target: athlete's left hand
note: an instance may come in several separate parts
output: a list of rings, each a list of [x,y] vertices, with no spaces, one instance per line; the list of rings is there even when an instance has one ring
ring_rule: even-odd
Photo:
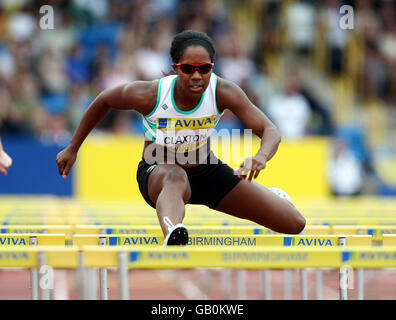
[[[12,159],[5,151],[0,148],[0,171],[3,175],[7,175],[7,172],[10,167],[11,167],[12,163]]]
[[[260,171],[264,169],[266,166],[267,158],[263,155],[255,155],[257,156],[247,158],[235,172],[239,177],[245,180],[248,174],[248,181],[250,182],[258,177]]]

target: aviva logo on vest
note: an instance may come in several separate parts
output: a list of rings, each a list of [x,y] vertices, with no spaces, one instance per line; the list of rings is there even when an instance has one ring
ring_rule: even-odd
[[[197,118],[157,118],[157,128],[163,130],[184,130],[188,129],[192,130],[203,129],[214,128],[215,124],[214,115],[205,117]]]
[[[317,238],[311,238],[303,237],[299,238],[293,237],[284,237],[284,244],[283,242],[284,247],[293,246],[302,246],[319,247],[323,247],[327,246],[331,247],[334,246],[331,239],[321,238],[323,239]]]

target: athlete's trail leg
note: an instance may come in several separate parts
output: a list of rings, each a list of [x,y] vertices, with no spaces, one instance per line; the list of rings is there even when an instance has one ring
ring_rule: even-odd
[[[282,199],[271,191],[259,184],[253,181],[242,180],[223,198],[217,206],[216,210],[241,218],[250,220],[277,232],[289,234],[298,234],[305,228],[305,219],[295,207],[286,200]]]

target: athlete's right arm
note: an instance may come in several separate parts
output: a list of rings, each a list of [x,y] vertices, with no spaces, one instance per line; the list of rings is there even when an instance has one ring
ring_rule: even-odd
[[[58,166],[59,173],[66,179],[76,160],[78,151],[81,145],[88,135],[95,127],[106,115],[110,109],[127,110],[135,110],[144,115],[149,114],[155,105],[157,97],[158,81],[137,81],[135,82],[121,85],[102,91],[89,106],[83,116],[80,123],[75,132],[68,147],[63,150],[57,155],[56,159]]]

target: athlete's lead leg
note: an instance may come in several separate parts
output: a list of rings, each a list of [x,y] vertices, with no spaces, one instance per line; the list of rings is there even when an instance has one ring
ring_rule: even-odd
[[[156,209],[159,221],[165,238],[169,232],[168,229],[169,223],[167,223],[168,218],[174,226],[175,225],[182,223],[185,213],[185,205],[189,200],[191,195],[191,191],[186,172],[179,165],[163,164],[159,164],[152,172],[149,177],[148,184],[148,193],[150,198],[156,205]]]

